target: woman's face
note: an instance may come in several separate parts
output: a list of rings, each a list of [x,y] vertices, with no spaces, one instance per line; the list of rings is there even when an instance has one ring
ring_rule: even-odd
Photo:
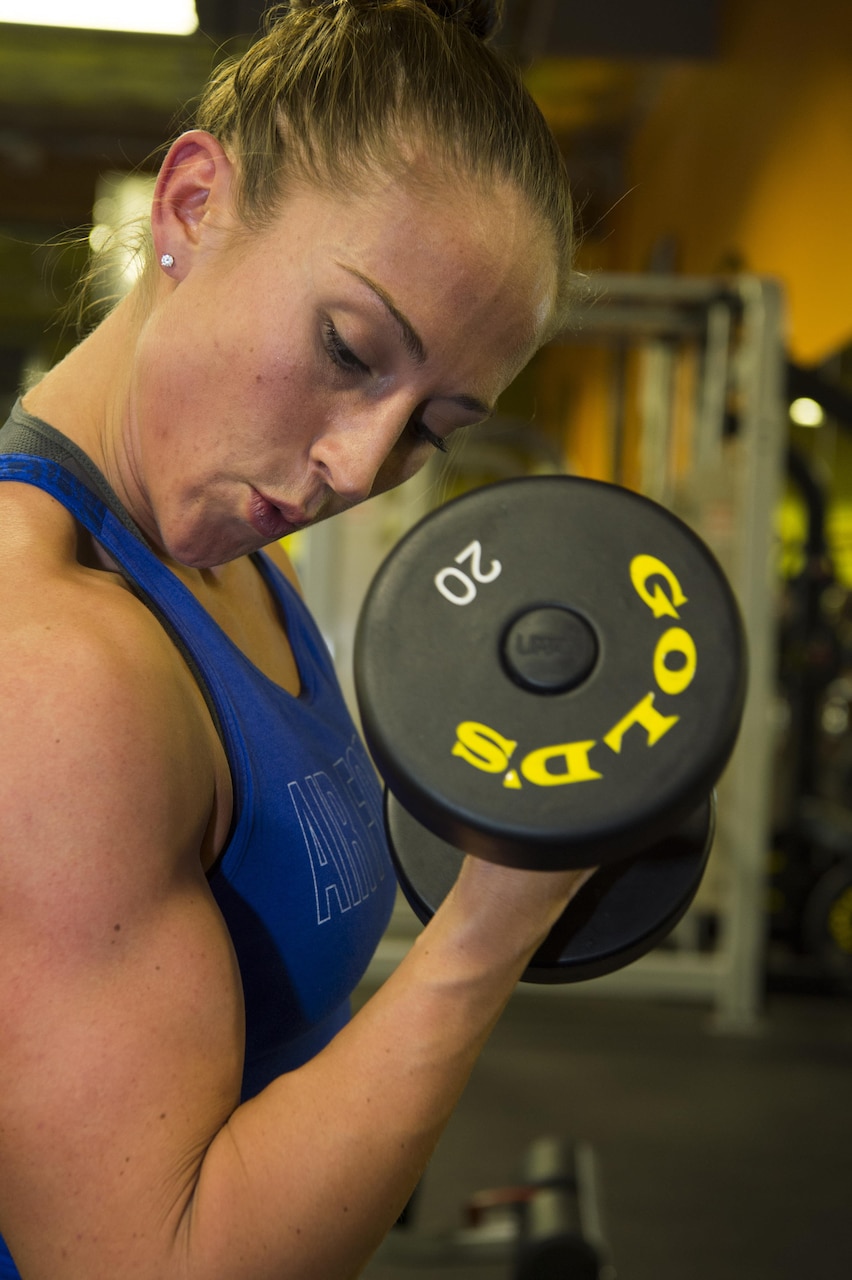
[[[511,189],[445,181],[425,189],[389,180],[369,193],[344,196],[309,187],[291,193],[272,227],[235,238],[209,230],[177,284],[165,283],[137,343],[125,437],[127,461],[122,481],[137,517],[159,546],[181,563],[203,568],[223,563],[398,484],[415,473],[452,433],[487,417],[499,395],[535,351],[552,308],[555,285],[553,253],[522,199]]]

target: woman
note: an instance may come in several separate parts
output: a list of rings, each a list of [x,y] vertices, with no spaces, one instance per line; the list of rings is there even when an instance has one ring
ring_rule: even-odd
[[[487,416],[499,395],[561,319],[570,272],[570,208],[559,154],[532,103],[485,42],[493,21],[485,5],[354,0],[330,5],[292,4],[240,63],[221,72],[202,101],[197,127],[171,145],[158,180],[151,221],[152,260],[138,288],[25,397],[0,437],[2,812],[0,847],[0,1228],[15,1264],[0,1261],[0,1274],[34,1280],[248,1280],[355,1276],[401,1211],[524,965],[585,875],[523,873],[468,859],[453,892],[390,980],[350,1022],[347,1001],[388,919],[393,886],[381,834],[377,789],[281,547],[260,548],[406,479],[454,432]]]

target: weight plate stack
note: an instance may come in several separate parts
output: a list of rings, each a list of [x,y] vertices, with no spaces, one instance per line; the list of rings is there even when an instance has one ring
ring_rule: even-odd
[[[447,844],[498,862],[543,870],[615,863],[659,844],[703,807],[735,744],[745,697],[745,642],[736,600],[713,554],[689,528],[663,507],[620,487],[573,477],[549,476],[508,481],[475,490],[431,513],[404,537],[380,568],[367,594],[355,637],[355,682],[366,742],[391,793],[414,820]]]

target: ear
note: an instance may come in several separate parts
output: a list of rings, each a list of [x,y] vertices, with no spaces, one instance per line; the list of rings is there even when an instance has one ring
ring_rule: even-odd
[[[165,253],[171,254],[175,262],[168,274],[174,279],[181,279],[189,269],[197,253],[229,220],[233,167],[220,143],[209,132],[194,130],[183,134],[172,144],[161,167],[156,184],[151,216],[152,235],[157,260]]]

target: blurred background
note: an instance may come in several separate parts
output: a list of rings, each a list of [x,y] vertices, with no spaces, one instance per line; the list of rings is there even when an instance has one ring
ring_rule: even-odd
[[[350,698],[352,634],[363,592],[382,556],[411,523],[437,503],[478,484],[527,473],[567,472],[615,481],[653,496],[691,523],[714,548],[738,593],[749,636],[752,681],[740,744],[720,788],[720,829],[711,866],[693,909],[666,945],[628,969],[578,988],[521,992],[485,1057],[424,1185],[422,1222],[445,1226],[481,1179],[511,1177],[525,1141],[550,1128],[595,1144],[616,1267],[623,1277],[846,1277],[852,1248],[852,1177],[849,1173],[852,958],[852,241],[852,4],[844,0],[508,0],[500,40],[514,57],[565,151],[581,221],[575,312],[570,331],[546,347],[502,399],[497,417],[401,490],[290,542]],[[95,0],[93,5],[0,0],[0,409],[77,338],[67,313],[75,279],[116,228],[144,213],[162,146],[191,120],[193,100],[216,61],[243,49],[263,21],[263,0]],[[401,903],[363,989],[366,993],[394,966],[417,929]],[[483,1263],[410,1261],[377,1264],[376,1275],[508,1275]],[[133,283],[133,260],[117,251],[110,260],[108,290],[119,293]]]

